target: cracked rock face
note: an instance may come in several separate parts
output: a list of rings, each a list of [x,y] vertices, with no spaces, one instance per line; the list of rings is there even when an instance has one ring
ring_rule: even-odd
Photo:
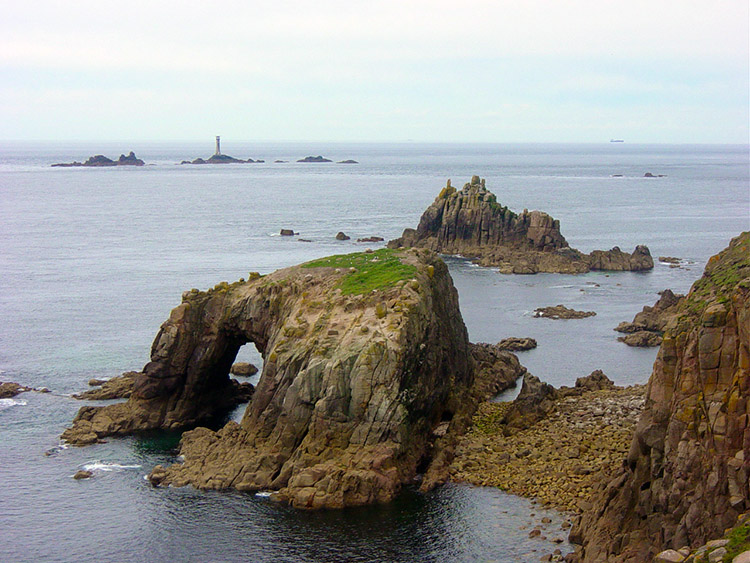
[[[203,427],[184,433],[181,446],[184,463],[165,468],[157,466],[150,477],[153,484],[191,485],[206,489],[273,490],[297,507],[312,508],[351,506],[390,500],[405,483],[430,464],[434,430],[465,408],[473,376],[466,330],[459,311],[457,294],[445,264],[432,252],[421,250],[397,252],[387,250],[357,255],[373,262],[393,258],[410,269],[404,278],[361,294],[343,294],[340,284],[358,268],[296,266],[245,282],[221,284],[209,292],[187,291],[154,340],[150,361],[138,377],[129,402],[80,413],[66,438],[74,442],[76,429],[99,437],[148,428],[186,427],[215,413],[222,404],[230,368],[240,346],[253,341],[264,358],[262,375],[240,425],[232,421],[216,432]]]
[[[665,328],[664,338],[648,385],[645,409],[637,425],[628,457],[621,470],[611,480],[602,482],[595,505],[571,531],[571,541],[582,544],[575,560],[590,562],[624,562],[648,560],[663,549],[701,546],[708,539],[721,536],[750,505],[748,482],[750,472],[750,232],[733,239],[728,248],[709,261],[703,277],[695,283]]]
[[[596,250],[588,255],[570,247],[560,231],[560,223],[545,212],[524,210],[520,215],[499,204],[495,195],[486,189],[484,180],[475,175],[460,191],[448,184],[422,215],[417,229],[406,229],[401,237],[388,243],[389,248],[410,247],[423,247],[445,254],[458,254],[474,259],[483,266],[498,266],[502,273],[531,274],[539,272],[564,273],[582,273],[592,270],[627,271],[653,269],[653,260],[647,247],[640,245],[630,255],[616,247],[607,251]]]

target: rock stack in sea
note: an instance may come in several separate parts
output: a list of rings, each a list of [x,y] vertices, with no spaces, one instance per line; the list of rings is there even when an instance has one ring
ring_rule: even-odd
[[[639,420],[626,461],[619,469],[598,484],[593,507],[585,512],[571,533],[571,540],[581,545],[573,561],[614,563],[649,560],[662,550],[690,550],[722,535],[750,506],[748,479],[750,474],[750,233],[746,232],[732,240],[728,248],[709,260],[702,278],[695,283],[667,326],[648,386],[645,409]]]
[[[481,266],[498,266],[502,273],[530,274],[539,272],[582,273],[591,270],[635,271],[653,269],[653,260],[647,247],[640,245],[630,255],[615,247],[608,251],[596,250],[587,255],[570,247],[560,231],[560,223],[545,212],[524,210],[520,215],[497,202],[496,195],[486,189],[484,180],[474,176],[460,191],[453,187],[449,180],[433,203],[425,210],[416,229],[405,229],[402,236],[388,243],[389,248],[410,247],[423,247],[445,254],[460,255],[475,259]]]
[[[342,507],[391,500],[403,485],[425,470],[424,489],[446,478],[456,434],[467,426],[477,402],[471,396],[475,368],[495,383],[486,389],[500,389],[520,374],[520,365],[506,352],[492,351],[472,357],[455,290],[446,265],[430,250],[398,251],[383,249],[319,260],[230,284],[222,282],[210,291],[189,290],[161,328],[153,344],[151,360],[136,377],[129,401],[103,407],[84,407],[63,437],[74,444],[150,428],[185,428],[223,411],[230,384],[228,373],[239,347],[252,341],[265,358],[258,386],[240,424],[230,422],[217,432],[201,427],[183,434],[180,450],[185,463],[153,469],[150,478],[154,485],[192,485],[203,489],[274,490],[277,498],[302,508]]]

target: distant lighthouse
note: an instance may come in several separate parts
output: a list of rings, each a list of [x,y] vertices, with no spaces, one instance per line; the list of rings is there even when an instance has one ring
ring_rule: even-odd
[[[221,155],[220,148],[220,136],[217,135],[215,139],[215,155],[217,156]]]

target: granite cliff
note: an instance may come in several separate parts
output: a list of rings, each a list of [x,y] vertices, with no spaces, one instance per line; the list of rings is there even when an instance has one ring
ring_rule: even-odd
[[[710,539],[721,536],[750,505],[748,482],[750,474],[750,295],[750,233],[746,232],[732,240],[728,248],[709,260],[702,278],[695,283],[665,328],[663,340],[647,388],[645,408],[637,424],[628,456],[616,474],[601,482],[594,503],[572,530],[570,539],[581,546],[571,561],[592,562],[645,562],[664,549],[700,546]]]
[[[188,291],[157,334],[149,362],[135,378],[132,394],[126,403],[82,409],[62,438],[81,445],[107,436],[154,428],[183,428],[192,426],[224,409],[230,385],[228,374],[240,346],[252,341],[265,358],[261,378],[240,424],[231,422],[216,432],[203,427],[184,433],[181,445],[183,464],[155,468],[149,477],[154,484],[188,485],[209,489],[270,490],[299,508],[341,507],[389,500],[419,473],[426,473],[426,487],[439,483],[451,458],[452,433],[468,425],[477,401],[471,399],[475,362],[486,380],[509,369],[519,376],[522,368],[511,354],[480,348],[473,359],[458,304],[458,296],[444,262],[427,250],[396,251],[385,249],[319,260],[230,284],[224,282],[209,291]],[[494,391],[502,385],[485,382],[482,389]]]
[[[432,204],[425,210],[416,229],[405,229],[401,237],[388,243],[388,248],[411,247],[427,248],[443,254],[459,254],[473,259],[483,266],[498,266],[502,273],[532,274],[539,272],[582,273],[592,270],[631,271],[653,269],[653,260],[647,247],[640,245],[629,255],[616,247],[607,251],[596,250],[587,255],[570,247],[560,231],[560,223],[544,212],[524,210],[520,215],[498,203],[496,196],[485,187],[485,181],[474,175],[470,181],[459,192],[449,181]]]

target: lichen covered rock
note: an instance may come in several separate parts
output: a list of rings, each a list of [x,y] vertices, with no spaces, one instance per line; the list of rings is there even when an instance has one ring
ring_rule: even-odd
[[[575,561],[644,562],[663,550],[699,546],[712,537],[719,537],[750,505],[748,482],[750,474],[750,314],[750,233],[744,233],[732,241],[727,249],[709,260],[703,277],[695,283],[667,326],[648,386],[646,407],[638,423],[628,456],[620,471],[600,484],[595,505],[572,530],[571,539],[581,545]]]

